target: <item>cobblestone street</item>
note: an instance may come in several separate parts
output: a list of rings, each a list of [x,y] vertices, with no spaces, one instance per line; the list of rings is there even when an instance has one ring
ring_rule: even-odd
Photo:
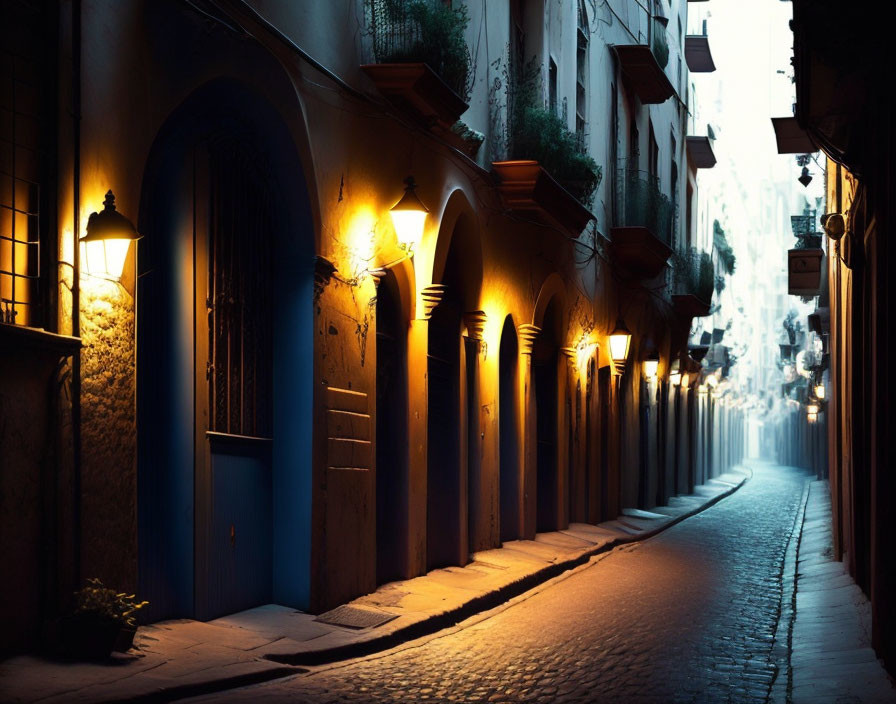
[[[732,496],[648,541],[622,549],[484,620],[426,641],[408,644],[397,650],[268,684],[211,696],[215,701],[465,701],[738,702],[767,700],[778,671],[774,643],[782,597],[782,566],[808,479],[801,471],[768,465],[756,465],[754,477]]]

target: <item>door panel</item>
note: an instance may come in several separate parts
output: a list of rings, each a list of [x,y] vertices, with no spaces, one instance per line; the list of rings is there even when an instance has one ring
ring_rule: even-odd
[[[271,481],[269,444],[259,441],[241,441],[224,437],[219,440],[212,435],[210,439],[212,509],[211,526],[209,533],[208,617],[212,618],[270,602],[271,589]]]

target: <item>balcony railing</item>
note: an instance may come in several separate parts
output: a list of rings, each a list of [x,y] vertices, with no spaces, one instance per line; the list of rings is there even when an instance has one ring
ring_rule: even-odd
[[[673,242],[673,234],[677,211],[676,205],[659,189],[659,178],[646,172],[629,168],[624,159],[617,171],[615,202],[615,227],[645,227],[659,240],[671,248]]]

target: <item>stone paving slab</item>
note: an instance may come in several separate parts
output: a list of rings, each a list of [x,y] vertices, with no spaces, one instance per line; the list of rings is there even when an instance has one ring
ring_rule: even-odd
[[[190,620],[172,620],[139,628],[132,652],[105,663],[69,663],[24,655],[0,663],[0,702],[64,702],[167,701],[303,673],[302,665],[326,663],[382,650],[454,624],[474,614],[500,604],[612,548],[648,537],[711,505],[739,488],[749,475],[749,469],[725,474],[722,480],[695,488],[695,495],[671,498],[670,505],[643,512],[628,510],[619,519],[598,525],[574,524],[564,531],[540,534],[533,540],[510,541],[502,547],[473,554],[469,565],[435,570],[421,577],[388,584],[350,603],[360,606],[373,606],[398,616],[382,626],[359,630],[316,622],[313,615],[276,605],[267,605],[204,623]]]
[[[830,492],[827,481],[813,481],[810,485],[797,564],[796,616],[793,627],[791,660],[792,672],[792,703],[797,704],[817,704],[855,702],[870,704],[896,701],[896,689],[870,645],[870,604],[839,561],[832,559]]]

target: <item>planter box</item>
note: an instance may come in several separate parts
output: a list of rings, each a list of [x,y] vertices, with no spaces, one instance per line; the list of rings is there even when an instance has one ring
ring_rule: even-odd
[[[592,213],[567,191],[541,167],[537,161],[520,160],[516,161],[493,162],[492,167],[499,179],[498,190],[506,208],[515,211],[532,212],[543,221],[552,226],[562,228],[577,237],[593,217]]]
[[[125,645],[124,641],[119,641],[122,628],[119,623],[110,619],[101,618],[91,614],[74,614],[61,619],[59,624],[60,650],[65,656],[77,660],[98,660],[106,658],[120,645]],[[131,647],[129,642],[126,647]]]
[[[820,294],[821,278],[821,271],[825,252],[821,249],[790,249],[788,253],[788,291],[790,295],[813,296]]]
[[[426,63],[362,64],[361,69],[373,80],[379,93],[399,108],[411,114],[432,129],[442,134],[448,133],[460,141],[449,129],[469,107]]]
[[[634,227],[617,227],[611,228],[610,254],[614,262],[618,264],[623,272],[634,278],[651,279],[655,277],[664,269],[673,250],[655,236],[648,227]]]
[[[681,294],[677,295],[672,295],[673,306],[676,312],[685,317],[703,317],[709,315],[711,304],[701,300],[693,294]]]

